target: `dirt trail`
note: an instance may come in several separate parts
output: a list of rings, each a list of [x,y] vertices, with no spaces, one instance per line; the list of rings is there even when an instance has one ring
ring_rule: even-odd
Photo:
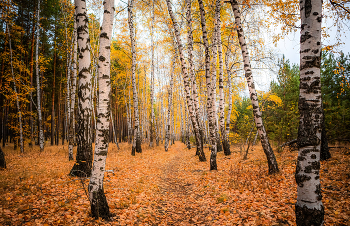
[[[198,223],[198,215],[201,211],[198,207],[194,208],[192,207],[197,203],[196,199],[197,195],[192,189],[192,183],[184,178],[187,174],[184,165],[186,165],[187,150],[181,150],[185,148],[185,146],[181,144],[176,144],[170,151],[176,152],[176,155],[170,159],[168,163],[163,166],[162,173],[159,184],[160,192],[160,198],[156,207],[159,216],[163,216],[163,224],[170,225],[194,225]]]

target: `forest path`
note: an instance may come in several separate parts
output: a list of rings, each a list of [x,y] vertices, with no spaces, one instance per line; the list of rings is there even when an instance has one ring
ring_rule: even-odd
[[[186,225],[195,223],[195,217],[198,211],[190,207],[196,202],[194,197],[193,197],[195,193],[192,190],[191,185],[194,184],[189,182],[183,177],[187,175],[186,170],[186,157],[188,157],[185,149],[185,145],[178,143],[171,147],[169,151],[175,152],[175,156],[172,157],[162,168],[162,173],[160,176],[160,181],[159,185],[160,191],[160,197],[156,210],[160,216],[164,216],[168,225]]]

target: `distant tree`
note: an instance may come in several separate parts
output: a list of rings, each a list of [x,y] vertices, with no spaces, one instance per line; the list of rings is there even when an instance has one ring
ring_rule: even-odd
[[[350,54],[346,55],[342,53],[337,57],[331,52],[323,51],[321,66],[322,97],[325,117],[325,126],[327,133],[330,142],[338,140],[339,141],[350,141],[350,85]]]
[[[279,69],[277,77],[277,81],[273,81],[270,86],[271,93],[276,95],[282,100],[282,104],[280,107],[276,108],[269,107],[269,103],[266,103],[267,106],[265,107],[264,116],[268,118],[266,121],[267,123],[267,129],[271,138],[276,141],[280,144],[297,138],[298,127],[299,117],[298,105],[299,93],[299,74],[300,74],[298,65],[291,65],[290,62],[283,57],[279,63]]]
[[[0,169],[6,169],[6,164],[4,152],[2,150],[0,146]]]

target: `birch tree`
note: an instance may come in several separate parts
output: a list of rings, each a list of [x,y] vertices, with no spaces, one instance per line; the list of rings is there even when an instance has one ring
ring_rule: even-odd
[[[68,147],[69,151],[69,160],[73,160],[73,156],[74,136],[75,120],[74,115],[75,100],[76,86],[77,66],[76,62],[77,58],[77,47],[76,20],[74,23],[74,29],[73,34],[74,38],[73,45],[73,56],[72,65],[73,71],[71,85],[72,89],[70,95],[71,93],[70,102],[70,108],[69,137],[69,143]]]
[[[198,126],[198,136],[197,150],[196,155],[201,155],[199,154],[203,152],[203,145],[204,141],[203,140],[204,138],[203,127],[201,126],[200,119],[199,100],[197,88],[196,77],[194,69],[193,54],[193,40],[192,23],[191,2],[191,0],[186,0],[186,10],[187,30],[188,28],[187,34],[187,38],[188,58],[189,66],[190,70],[189,71],[192,89],[192,97],[196,118],[196,119]]]
[[[135,39],[135,34],[133,22],[133,11],[132,13],[133,5],[133,0],[129,0],[128,3],[128,21],[130,32],[131,47],[132,59],[132,66],[131,70],[132,84],[133,94],[134,116],[134,135],[132,147],[132,155],[135,155],[135,151],[138,153],[142,153],[141,144],[140,130],[139,125],[140,125],[138,109],[138,96],[137,94],[135,73],[136,67],[136,60]]]
[[[173,79],[173,75],[175,72],[176,52],[175,54],[174,52],[174,56],[172,61],[172,65],[170,77],[170,82],[168,92],[168,112],[166,129],[165,142],[165,151],[168,151],[169,144],[171,133],[170,129],[171,115],[171,109],[173,108],[172,103]]]
[[[267,158],[268,166],[268,170],[269,174],[277,173],[279,171],[276,159],[273,151],[270,145],[265,128],[263,122],[261,113],[259,109],[259,105],[256,91],[251,68],[249,54],[244,34],[243,28],[241,22],[241,14],[239,8],[238,2],[235,0],[230,0],[234,15],[235,19],[235,23],[243,60],[244,65],[245,77],[247,81],[249,91],[253,109],[253,113],[256,127],[259,133],[262,146],[265,154]]]
[[[36,47],[36,64],[37,90],[37,102],[38,120],[39,140],[40,151],[43,151],[44,149],[44,136],[42,128],[42,121],[41,102],[41,85],[40,81],[39,62],[39,45],[40,25],[40,0],[38,0],[37,19],[37,28]]]
[[[210,161],[210,170],[217,170],[217,164],[216,160],[217,152],[217,140],[216,135],[217,127],[215,106],[215,102],[213,101],[214,97],[215,90],[212,88],[214,87],[212,83],[213,81],[212,75],[210,72],[210,54],[207,30],[206,25],[205,12],[204,5],[202,0],[198,0],[200,12],[201,25],[202,29],[202,35],[205,51],[205,72],[207,91],[207,112],[209,132],[209,148],[211,152]]]
[[[184,57],[184,53],[178,25],[176,19],[172,10],[172,8],[170,0],[166,0],[169,14],[173,23],[173,25],[175,36],[177,42],[177,46],[181,65],[181,70],[184,82],[184,86],[186,98],[186,100],[190,115],[192,124],[195,132],[195,136],[196,140],[197,148],[200,148],[201,140],[199,130],[199,126],[197,122],[195,113],[193,107],[193,102],[191,96],[192,96],[190,90],[190,79],[188,74],[188,70],[186,66],[186,62]],[[203,149],[202,150],[198,150],[199,152],[199,160],[202,161],[206,161],[205,155]]]
[[[92,106],[91,101],[91,90],[92,86],[91,81],[92,76],[91,75],[90,44],[88,22],[88,17],[86,7],[86,0],[75,0],[76,13],[77,35],[79,62],[79,71],[78,75],[79,79],[78,90],[78,104],[77,127],[77,149],[76,162],[71,170],[70,175],[82,177],[91,177],[92,157],[92,149],[91,120],[91,110]]]
[[[225,58],[225,63],[227,75],[227,81],[228,97],[227,95],[228,103],[228,107],[226,120],[226,124],[225,133],[223,137],[223,142],[224,154],[226,155],[230,155],[231,153],[230,149],[230,145],[228,137],[230,129],[230,125],[232,106],[232,93],[231,76],[232,78],[231,72],[228,61],[230,54],[230,37],[229,35],[228,41],[228,45]]]
[[[96,143],[91,176],[89,186],[89,196],[90,200],[92,217],[97,218],[109,219],[110,215],[108,204],[104,192],[103,184],[106,160],[108,151],[110,118],[110,93],[111,89],[110,84],[110,48],[114,15],[114,0],[106,0],[103,2],[104,8],[103,23],[101,28],[99,54],[98,69],[98,83],[99,89],[97,114]]]
[[[150,127],[149,131],[150,135],[150,147],[152,147],[154,146],[154,142],[155,136],[154,137],[155,127],[155,117],[153,104],[154,100],[154,42],[153,38],[154,22],[154,0],[152,0],[152,11],[151,18],[152,16],[151,25],[151,84],[150,103],[151,109],[150,123]]]
[[[222,46],[221,35],[221,13],[220,15],[221,5],[221,1],[218,1],[218,6],[220,6],[216,9],[218,14],[217,19],[217,45],[219,61],[219,114],[219,127],[221,134],[221,138],[223,149],[225,155],[230,155],[230,147],[228,141],[228,137],[226,134],[227,132],[225,128],[225,124],[224,105],[224,92],[223,73],[224,75],[223,66]],[[232,104],[232,99],[231,101],[231,106]]]
[[[321,84],[320,72],[321,56],[321,32],[322,10],[322,0],[304,0],[300,2],[301,27],[300,46],[300,62],[299,109],[300,117],[298,135],[298,145],[299,149],[295,177],[297,184],[297,200],[295,207],[296,221],[297,225],[324,225],[324,207],[322,203],[321,187],[320,182],[320,156],[323,112],[322,109]]]

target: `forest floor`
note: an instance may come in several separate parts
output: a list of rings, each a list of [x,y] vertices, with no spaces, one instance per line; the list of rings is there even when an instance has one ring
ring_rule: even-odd
[[[86,192],[89,179],[79,179],[67,176],[74,162],[68,160],[68,146],[47,146],[43,152],[28,149],[21,155],[18,150],[14,152],[12,143],[3,149],[7,163],[7,169],[0,172],[0,225],[197,225],[295,225],[294,207],[297,192],[294,176],[297,153],[286,150],[276,154],[281,173],[274,175],[267,175],[267,164],[261,147],[257,144],[250,153],[247,160],[243,160],[239,147],[231,147],[232,155],[226,157],[222,152],[218,153],[218,171],[209,171],[209,152],[206,147],[207,162],[199,162],[195,155],[195,148],[188,150],[181,142],[175,142],[167,153],[162,146],[153,148],[143,145],[143,153],[131,156],[131,146],[123,142],[119,151],[114,143],[110,145],[106,169],[111,171],[105,173],[104,188],[111,212],[114,216],[112,221],[95,220],[90,217],[90,207]],[[343,225],[350,226],[350,153],[348,148],[331,149],[332,158],[321,163],[321,177],[323,200],[325,208],[325,225]]]

